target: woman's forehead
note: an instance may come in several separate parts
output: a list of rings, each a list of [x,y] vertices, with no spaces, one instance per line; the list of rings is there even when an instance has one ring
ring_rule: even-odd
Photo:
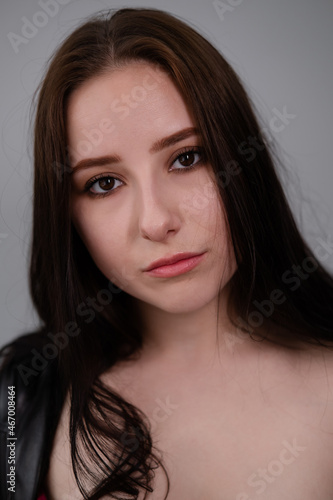
[[[68,111],[76,110],[79,106],[83,109],[91,104],[98,108],[98,104],[101,100],[101,97],[109,99],[110,103],[116,106],[115,99],[126,102],[131,108],[135,109],[138,102],[146,100],[147,96],[153,96],[152,91],[158,88],[163,88],[172,86],[173,82],[167,74],[147,62],[133,61],[120,68],[113,68],[107,69],[102,73],[91,77],[73,91],[69,99]],[[129,102],[132,97],[132,103]]]
[[[191,114],[180,93],[169,76],[148,64],[134,63],[119,70],[109,72],[92,78],[75,91],[69,100],[68,107],[67,123],[68,139],[71,147],[77,149],[80,144],[83,152],[90,149],[97,149],[98,154],[107,154],[111,139],[114,144],[128,147],[128,140],[134,140],[139,136],[143,140],[147,139],[147,147],[160,138],[174,133],[184,128],[195,126]]]

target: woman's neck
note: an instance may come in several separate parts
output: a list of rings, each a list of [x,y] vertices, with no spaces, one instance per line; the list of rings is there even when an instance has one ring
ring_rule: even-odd
[[[143,322],[143,343],[142,354],[147,359],[169,360],[174,362],[187,360],[189,364],[208,361],[218,352],[224,352],[228,349],[231,339],[238,335],[236,327],[231,324],[226,312],[226,293],[217,299],[196,310],[179,313],[171,313],[157,308],[147,303],[138,302],[138,308]]]

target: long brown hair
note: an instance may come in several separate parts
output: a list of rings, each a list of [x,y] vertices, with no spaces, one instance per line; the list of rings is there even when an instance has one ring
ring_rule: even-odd
[[[333,341],[333,280],[300,235],[274,167],[267,138],[263,136],[246,93],[238,77],[222,55],[204,38],[185,23],[167,13],[154,9],[127,8],[92,18],[74,31],[63,43],[52,58],[39,90],[35,126],[35,161],[33,229],[30,272],[30,291],[35,306],[44,325],[40,332],[64,332],[73,321],[77,326],[77,332],[59,354],[59,364],[64,393],[71,387],[71,405],[70,434],[73,469],[80,489],[85,499],[96,500],[107,494],[114,494],[113,498],[138,498],[141,489],[151,490],[154,468],[161,463],[154,450],[148,423],[144,414],[102,384],[98,377],[118,360],[134,355],[142,345],[140,322],[132,298],[109,282],[96,266],[72,224],[70,216],[70,155],[66,145],[66,107],[72,92],[90,78],[134,60],[143,60],[158,66],[170,75],[192,112],[200,132],[208,161],[212,165],[229,225],[238,268],[230,283],[229,315],[233,322],[245,332],[262,331],[269,325],[279,325],[290,337],[323,344]],[[251,157],[245,153],[249,137],[256,138],[257,149]],[[293,274],[294,266],[302,266],[303,274]],[[100,298],[99,307],[90,307],[96,297]]]

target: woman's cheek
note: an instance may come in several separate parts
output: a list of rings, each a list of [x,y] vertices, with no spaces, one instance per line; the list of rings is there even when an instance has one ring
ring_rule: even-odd
[[[131,288],[137,277],[133,271],[133,270],[129,264],[125,262],[119,262],[118,265],[111,265],[110,270],[113,282],[120,288],[125,291],[129,291]]]
[[[199,178],[195,184],[190,187],[184,192],[179,205],[180,209],[187,220],[193,222],[198,225],[206,231],[211,231],[211,226],[213,225],[215,230],[216,221],[220,218],[221,211],[221,207],[219,203],[219,197],[220,197],[215,184],[206,174],[203,178]]]

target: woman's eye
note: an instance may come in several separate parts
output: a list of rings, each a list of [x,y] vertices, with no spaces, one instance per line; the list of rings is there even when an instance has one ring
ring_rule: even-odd
[[[120,180],[111,176],[102,176],[97,178],[91,179],[87,184],[84,191],[89,191],[89,193],[95,196],[100,196],[106,195],[113,191],[123,183]]]
[[[175,168],[177,170],[184,170],[192,168],[202,161],[202,159],[203,155],[201,151],[192,149],[183,152],[178,155],[172,164]]]
[[[85,192],[94,197],[102,197],[110,194],[117,188],[123,184],[122,181],[109,175],[101,175],[98,177],[94,177],[87,182],[84,189]],[[186,149],[177,155],[174,161],[172,162],[173,170],[179,172],[188,171],[204,161],[204,154],[202,150],[196,149]]]

